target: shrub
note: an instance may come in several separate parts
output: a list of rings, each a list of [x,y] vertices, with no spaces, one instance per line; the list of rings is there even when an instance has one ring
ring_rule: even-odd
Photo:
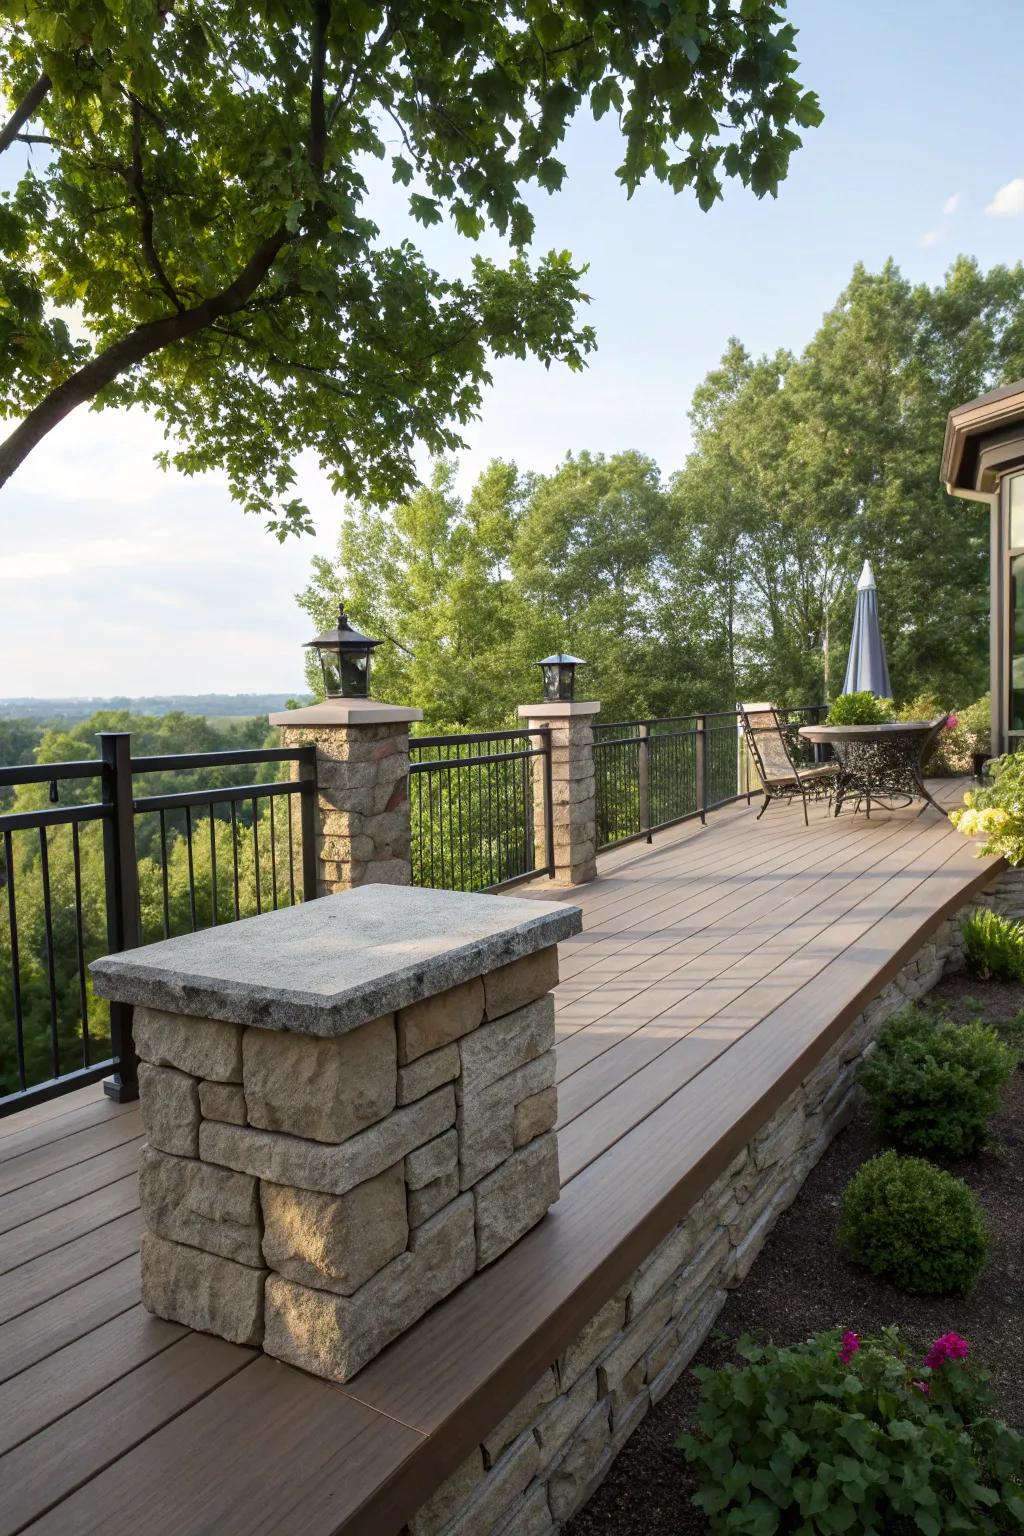
[[[880,698],[867,691],[839,695],[832,703],[826,723],[840,725],[850,725],[888,723],[896,719],[892,700]]]
[[[979,978],[1003,981],[1024,981],[1024,926],[988,909],[979,909],[963,921],[962,930],[965,941],[965,962],[969,973]]]
[[[965,795],[963,808],[951,812],[950,820],[961,832],[968,836],[983,835],[985,840],[980,853],[1003,856],[1013,865],[1024,863],[1024,752],[1013,752],[996,759],[990,766],[990,783],[984,787],[969,791]]]
[[[927,1358],[935,1365],[915,1364],[895,1328],[878,1338],[861,1340],[854,1334],[824,1333],[791,1348],[762,1347],[746,1337],[738,1344],[744,1365],[694,1371],[702,1383],[696,1430],[678,1441],[700,1482],[693,1502],[707,1514],[713,1536],[801,1532],[824,1536],[845,1532],[863,1536],[942,1536],[945,1532],[990,1533],[1019,1529],[1024,1513],[1019,1481],[1024,1467],[1024,1439],[989,1415],[992,1398],[988,1378],[965,1363],[967,1344],[952,1333],[935,1342]]]
[[[961,1026],[921,1008],[909,1009],[888,1022],[879,1033],[877,1047],[861,1068],[860,1077],[880,1137],[912,1151],[958,1157],[975,1153],[986,1141],[988,1121],[998,1108],[1000,1092],[1012,1073],[1015,1057],[993,1029],[976,1021]]]
[[[961,1180],[923,1160],[887,1151],[865,1163],[852,1178],[843,1195],[839,1240],[857,1262],[911,1294],[964,1294],[970,1289],[983,1262],[988,1242],[982,1212],[976,1197]]]

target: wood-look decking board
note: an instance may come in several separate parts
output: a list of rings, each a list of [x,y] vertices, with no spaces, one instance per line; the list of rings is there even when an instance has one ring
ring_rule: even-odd
[[[0,1276],[0,1324],[33,1308],[138,1251],[143,1225],[141,1213],[137,1208],[63,1245],[55,1254],[49,1252],[26,1262]]]
[[[63,1114],[45,1105],[0,1127],[0,1222],[23,1218],[0,1238],[0,1358],[18,1368],[0,1388],[0,1533],[210,1536],[393,1536],[408,1515],[508,1409],[781,1102],[856,1014],[944,917],[997,871],[934,816],[815,819],[805,832],[799,807],[771,812],[759,824],[743,804],[659,836],[652,850],[639,843],[602,857],[599,881],[570,894],[584,909],[585,933],[562,948],[564,982],[558,1001],[563,1193],[559,1205],[524,1241],[451,1297],[344,1387],[332,1386],[245,1350],[148,1318],[136,1304],[135,1254],[141,1222],[133,1176],[117,1177],[118,1156],[135,1156],[138,1108],[99,1101],[99,1088],[76,1093]],[[541,898],[563,894],[540,880],[527,893]],[[49,1208],[61,1188],[68,1203]]]

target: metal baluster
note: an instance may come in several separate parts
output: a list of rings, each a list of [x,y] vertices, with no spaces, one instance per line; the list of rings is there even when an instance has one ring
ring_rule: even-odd
[[[4,855],[6,869],[11,963],[12,971],[12,993],[19,1088],[25,1092],[27,1085],[24,1045],[24,1024],[22,1006],[18,929],[17,924],[12,835],[10,831],[4,831]]]
[[[262,913],[261,894],[260,865],[257,820],[257,802],[255,796],[251,801],[252,817],[252,835],[255,877],[255,894],[257,915]]]
[[[275,797],[271,796],[269,802],[270,828],[270,848],[271,864],[272,898],[273,909],[278,910],[278,893],[276,859],[275,799]]]
[[[44,918],[44,935],[50,1018],[50,1037],[52,1076],[56,1079],[60,1074],[60,1048],[59,1044],[51,894],[49,872],[47,831],[45,827],[38,827]]]
[[[216,926],[218,922],[217,856],[216,851],[216,829],[215,806],[211,803],[209,810],[210,871],[211,875],[211,926]]]
[[[187,843],[187,860],[190,920],[192,933],[196,931],[197,922],[195,888],[192,826],[191,807],[185,806],[186,837]]]
[[[230,801],[230,816],[232,851],[234,894],[234,912],[236,922],[240,917],[239,870],[237,834],[237,823],[236,802]]]
[[[169,896],[166,826],[165,811],[161,808],[158,812],[160,835],[163,926],[163,935],[165,939],[170,936]]]
[[[78,823],[72,822],[71,827],[72,835],[73,873],[75,900],[75,920],[76,958],[79,988],[80,1018],[82,1033],[82,1062],[84,1067],[91,1065],[91,1047],[88,1016],[88,996],[85,971],[85,954],[82,913],[81,867]]]

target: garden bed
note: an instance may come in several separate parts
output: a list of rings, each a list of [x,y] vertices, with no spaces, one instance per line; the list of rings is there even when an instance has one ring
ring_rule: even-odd
[[[847,1260],[835,1242],[841,1193],[856,1170],[878,1148],[862,1108],[813,1170],[792,1207],[783,1214],[747,1280],[731,1296],[693,1364],[717,1366],[736,1359],[732,1341],[747,1332],[784,1346],[835,1326],[868,1335],[896,1322],[906,1340],[924,1352],[935,1337],[953,1329],[971,1342],[972,1360],[992,1372],[997,1412],[1012,1427],[1024,1433],[1024,1374],[1019,1357],[1024,1319],[1024,1071],[1016,1071],[1007,1089],[988,1150],[976,1158],[947,1166],[974,1188],[985,1210],[991,1243],[978,1283],[967,1298],[910,1297]],[[595,1495],[566,1528],[566,1536],[680,1536],[707,1532],[707,1521],[689,1502],[696,1484],[674,1442],[692,1420],[699,1386],[689,1370],[635,1431]],[[1024,1008],[1024,986],[981,983],[953,976],[942,981],[928,997],[962,1022],[980,1012],[984,1020],[1004,1029]]]

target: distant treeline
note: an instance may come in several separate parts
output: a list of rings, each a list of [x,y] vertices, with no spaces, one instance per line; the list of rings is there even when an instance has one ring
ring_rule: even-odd
[[[0,697],[0,731],[8,724],[29,720],[49,725],[87,720],[100,711],[124,711],[143,716],[163,716],[174,713],[213,718],[256,717],[284,709],[293,697],[300,702],[308,702],[308,694],[232,694],[210,693],[130,697],[126,696],[82,698]],[[3,753],[4,737],[0,734],[0,762],[7,761]]]

